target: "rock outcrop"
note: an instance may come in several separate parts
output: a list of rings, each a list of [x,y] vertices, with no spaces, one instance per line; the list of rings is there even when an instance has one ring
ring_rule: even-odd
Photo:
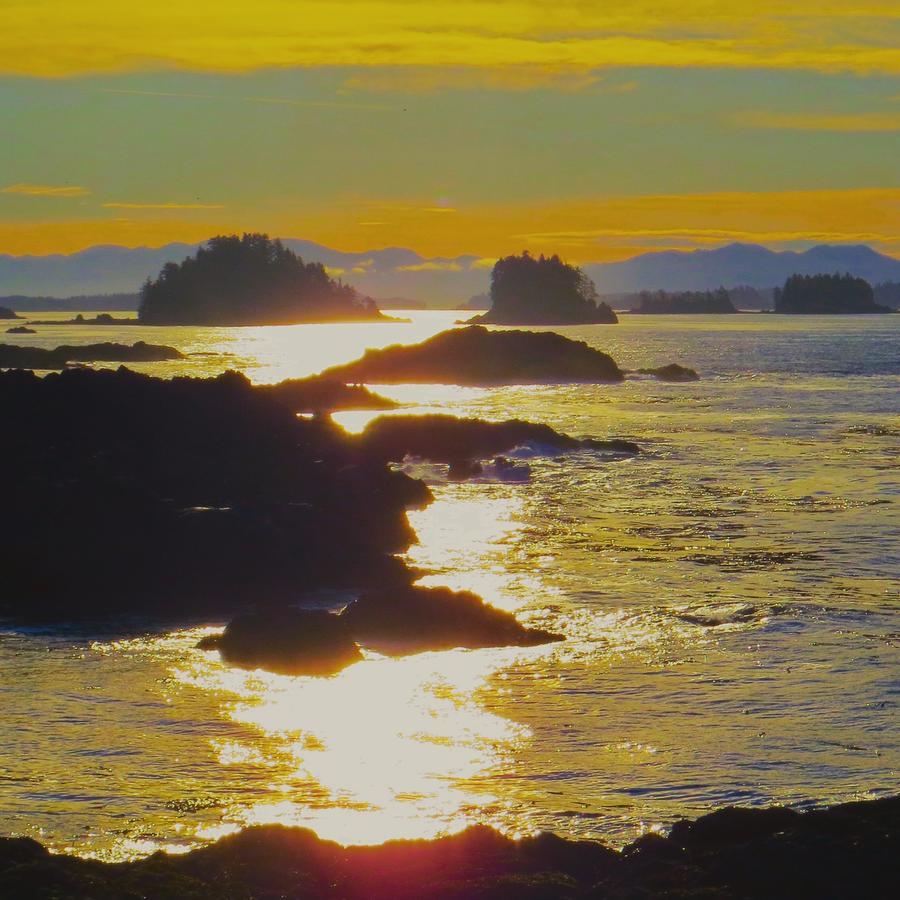
[[[302,419],[278,401],[257,392],[242,375],[162,380],[130,372],[76,368],[41,378],[25,370],[0,373],[0,406],[4,414],[4,439],[0,443],[0,467],[17,475],[4,488],[4,590],[0,596],[0,617],[68,619],[137,612],[179,617],[201,611],[229,612],[250,603],[262,605],[289,602],[308,589],[322,584],[360,586],[409,581],[409,573],[393,555],[406,549],[414,537],[405,516],[405,509],[430,502],[426,485],[365,456],[352,438],[328,422]]]
[[[545,383],[597,383],[622,381],[625,376],[611,357],[581,341],[574,341],[553,332],[508,331],[491,331],[479,325],[443,332],[421,343],[413,345],[395,345],[384,349],[368,350],[363,357],[351,363],[326,370],[323,375],[349,383],[435,383],[480,386]]]
[[[476,594],[466,591],[456,592],[444,587],[432,588],[410,585],[366,593],[349,605],[341,615],[355,639],[363,645],[389,655],[403,655],[432,650],[513,646],[532,646],[563,640],[563,636],[543,630],[524,627],[511,613],[491,606]]]
[[[184,359],[183,354],[175,348],[163,345],[156,345],[138,341],[132,345],[108,342],[82,345],[62,345],[52,349],[0,344],[0,368],[9,368],[47,370],[60,370],[73,363],[104,362],[151,362]]]
[[[653,376],[660,380],[670,382],[690,382],[699,380],[699,375],[694,369],[682,366],[675,363],[653,368],[641,368],[636,371],[640,374],[644,374]]]
[[[379,459],[399,461],[408,455],[443,463],[455,463],[490,459],[524,445],[550,453],[587,449],[630,454],[638,453],[641,449],[633,442],[616,439],[611,440],[577,439],[561,433],[546,425],[514,420],[495,422],[437,414],[425,415],[398,415],[382,416],[370,422],[359,438],[366,452]]]

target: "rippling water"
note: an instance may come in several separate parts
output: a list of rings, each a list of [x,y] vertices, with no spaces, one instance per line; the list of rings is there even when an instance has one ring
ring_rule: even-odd
[[[392,661],[373,654],[332,679],[295,678],[234,670],[192,647],[209,622],[139,637],[120,624],[104,633],[11,631],[0,634],[0,669],[4,738],[0,746],[0,833],[32,834],[55,848],[116,859],[193,846],[254,822],[299,824],[346,843],[432,835],[481,820],[515,833],[544,829],[621,843],[646,830],[726,804],[819,803],[897,792],[900,595],[900,317],[745,317],[623,317],[621,325],[559,329],[608,351],[626,368],[678,361],[702,372],[698,384],[670,385],[638,377],[620,385],[472,389],[420,386],[382,387],[410,409],[533,419],[577,435],[636,438],[648,452],[613,463],[587,452],[531,460],[530,482],[446,484],[439,467],[426,469],[438,499],[430,508],[409,515],[420,539],[409,558],[432,572],[427,582],[472,589],[527,621],[566,632],[567,642],[542,648],[441,652]],[[234,366],[259,382],[304,375],[355,357],[366,347],[416,341],[449,325],[455,314],[413,312],[409,324],[223,329],[58,326],[15,341],[46,346],[92,340],[149,340],[199,354],[183,362],[138,366],[147,372],[211,374]],[[340,415],[347,428],[361,428],[370,414]]]

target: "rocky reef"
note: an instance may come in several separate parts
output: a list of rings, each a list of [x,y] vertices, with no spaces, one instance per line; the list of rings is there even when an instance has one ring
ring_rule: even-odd
[[[81,345],[62,345],[52,349],[0,344],[0,368],[48,370],[60,370],[73,363],[102,362],[149,362],[184,359],[183,354],[175,348],[164,345],[155,345],[139,341],[131,345],[109,342]]]
[[[885,898],[894,896],[900,872],[900,797],[845,804],[801,813],[781,806],[761,809],[729,808],[676,824],[667,837],[648,834],[618,852],[596,842],[567,840],[548,833],[513,840],[481,825],[431,841],[392,841],[379,846],[345,847],[318,838],[309,830],[276,826],[253,827],[185,855],[158,854],[130,863],[111,864],[51,853],[29,838],[0,838],[0,896],[116,900],[124,898],[214,900],[321,900],[480,900],[636,900],[640,898],[773,900],[820,900],[824,898]]]
[[[34,334],[37,332],[35,330],[29,327],[25,326],[15,326],[6,330],[6,333],[11,334]]]
[[[631,441],[619,440],[578,439],[556,431],[549,426],[517,420],[495,422],[437,414],[413,416],[397,415],[379,417],[368,424],[360,439],[368,454],[380,459],[398,461],[408,455],[444,463],[457,464],[461,461],[484,460],[510,451],[527,444],[551,452],[563,452],[581,449],[599,450],[617,453],[634,454],[640,452],[639,446]]]
[[[699,380],[699,375],[694,369],[682,366],[676,363],[673,363],[662,366],[653,368],[641,368],[636,371],[640,374],[650,375],[660,380],[670,382],[689,382]]]
[[[445,331],[416,345],[395,345],[384,349],[368,350],[359,360],[326,370],[323,375],[345,382],[360,383],[435,383],[478,386],[547,383],[597,383],[622,381],[625,376],[611,357],[581,341],[575,341],[553,332],[508,331],[491,331],[479,325]]]
[[[28,618],[74,619],[114,613],[144,612],[183,616],[203,610],[232,611],[249,602],[262,605],[293,600],[299,592],[321,584],[364,586],[409,581],[409,572],[391,555],[405,550],[414,537],[406,519],[405,509],[430,502],[426,485],[367,457],[347,434],[328,422],[299,419],[292,410],[234,373],[208,379],[156,379],[126,370],[100,371],[77,368],[40,378],[28,371],[0,372],[0,404],[4,411],[4,439],[0,444],[0,466],[17,477],[4,486],[4,590],[0,598],[0,615]]]

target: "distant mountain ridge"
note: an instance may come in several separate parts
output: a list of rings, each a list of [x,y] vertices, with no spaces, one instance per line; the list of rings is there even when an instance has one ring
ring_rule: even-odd
[[[866,245],[820,245],[803,252],[775,251],[755,244],[733,244],[709,250],[651,252],[618,262],[582,265],[601,295],[649,290],[703,291],[743,284],[767,289],[781,284],[792,274],[824,274],[847,272],[875,284],[900,280],[900,259],[881,254]],[[423,300],[433,306],[456,307],[473,295],[484,292],[489,285],[490,265],[473,255],[427,258],[408,248],[391,247],[361,252],[343,252],[302,239],[284,239],[284,244],[308,261],[322,262],[337,276],[374,298],[406,297]],[[135,293],[147,277],[155,276],[166,262],[179,262],[196,251],[198,244],[173,243],[157,248],[98,245],[70,255],[18,256],[0,254],[0,295],[59,296]]]
[[[600,294],[649,290],[686,291],[707,291],[722,286],[748,285],[755,288],[768,288],[780,285],[793,274],[813,275],[818,274],[846,273],[863,278],[873,284],[900,280],[900,259],[881,254],[866,245],[819,245],[804,251],[774,251],[759,245],[737,243],[709,250],[653,252],[619,262],[591,264],[584,267],[597,286]]]

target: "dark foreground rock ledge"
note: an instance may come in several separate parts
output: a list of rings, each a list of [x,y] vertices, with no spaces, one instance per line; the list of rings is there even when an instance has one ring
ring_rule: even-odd
[[[110,864],[53,854],[31,839],[0,839],[0,896],[14,898],[78,898],[82,900],[255,900],[337,898],[348,900],[402,900],[433,898],[448,900],[555,900],[650,898],[767,900],[894,897],[900,872],[900,798],[896,797],[801,813],[782,808],[756,809],[729,808],[676,825],[669,837],[645,836],[618,853],[594,842],[564,840],[549,833],[513,841],[485,827],[473,827],[460,834],[431,841],[398,841],[372,847],[346,847],[318,839],[311,831],[273,826],[251,828],[183,856],[162,854],[127,864]]]

